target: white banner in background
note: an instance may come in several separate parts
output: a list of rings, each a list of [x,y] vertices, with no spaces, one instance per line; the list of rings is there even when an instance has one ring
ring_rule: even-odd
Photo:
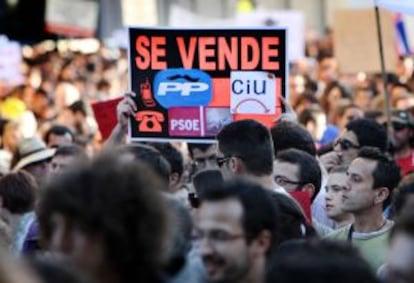
[[[242,27],[262,27],[266,26],[270,28],[272,27],[279,28],[287,28],[287,55],[290,61],[293,61],[304,58],[305,42],[305,24],[304,13],[297,11],[269,11],[259,10],[249,13],[241,13],[236,16],[236,25]]]
[[[414,1],[412,0],[376,0],[375,2],[377,6],[396,12],[414,14]]]

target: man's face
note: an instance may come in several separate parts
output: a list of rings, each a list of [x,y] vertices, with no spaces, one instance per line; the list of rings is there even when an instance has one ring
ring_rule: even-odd
[[[394,145],[396,149],[400,149],[408,145],[409,145],[410,138],[411,138],[413,134],[413,130],[409,127],[408,126],[401,123],[394,122],[393,125],[393,130],[394,128],[393,135],[393,145]]]
[[[347,183],[347,176],[345,172],[338,172],[329,174],[328,181],[326,187],[326,210],[328,217],[335,220],[340,219],[345,213],[342,208],[343,197],[343,193],[346,189]]]
[[[325,58],[319,63],[318,70],[318,79],[326,83],[328,83],[336,79],[337,77],[337,63],[335,59],[333,58]]]
[[[299,166],[300,165],[282,161],[276,160],[275,159],[274,164],[273,175],[276,183],[287,191],[290,192],[297,190],[303,185],[299,177]]]
[[[216,169],[217,167],[216,159],[217,155],[217,145],[214,144],[209,147],[208,147],[206,151],[203,151],[197,148],[193,150],[193,161],[196,167],[196,171],[204,170],[205,169]]]
[[[61,155],[57,155],[53,157],[50,165],[51,174],[58,174],[62,172],[65,168],[68,168],[71,163],[75,160],[74,156],[67,156]]]
[[[242,222],[243,208],[239,201],[231,199],[212,202],[203,202],[198,213],[198,222],[197,233],[199,237],[199,244],[200,254],[206,269],[208,281],[216,283],[233,282],[238,282],[245,278],[249,271],[253,257],[250,246],[246,242],[244,231],[242,227]]]
[[[29,165],[24,168],[23,169],[29,172],[36,180],[39,186],[43,186],[48,179],[49,178],[50,168],[50,160],[42,160],[44,161],[37,162]]]
[[[340,165],[349,165],[357,156],[360,145],[358,141],[357,137],[354,132],[350,131],[345,131],[336,142],[334,146],[334,149],[339,159]]]
[[[375,197],[376,197],[376,192],[373,187],[374,182],[373,173],[376,167],[377,163],[376,161],[366,159],[362,158],[356,158],[351,164],[348,170],[348,174],[346,190],[343,193],[343,210],[347,212],[359,212],[370,208],[373,206]]]
[[[387,253],[386,260],[386,276],[387,282],[398,282],[405,283],[414,282],[414,268],[413,270],[414,262],[414,238],[406,233],[397,233],[393,238]]]
[[[58,146],[70,145],[73,143],[72,136],[69,134],[60,135],[56,135],[52,133],[49,137],[48,147]]]

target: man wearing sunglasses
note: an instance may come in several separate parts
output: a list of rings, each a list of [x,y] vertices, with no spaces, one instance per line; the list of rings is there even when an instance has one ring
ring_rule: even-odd
[[[392,119],[391,119],[393,130],[392,143],[393,153],[394,157],[401,168],[402,175],[406,175],[409,171],[414,171],[414,151],[412,147],[413,141],[414,129],[414,125],[413,120],[409,112],[404,110],[395,110],[392,114]],[[386,126],[386,123],[383,125]]]
[[[217,164],[220,168],[225,179],[229,179],[238,176],[242,176],[254,181],[261,185],[265,188],[271,190],[281,193],[287,194],[286,191],[275,182],[273,176],[273,145],[270,132],[265,126],[254,120],[244,120],[233,122],[224,127],[217,136],[219,152],[217,159]]]
[[[326,154],[321,156],[321,161],[328,173],[333,167],[340,166],[349,166],[352,161],[357,157],[360,148],[367,146],[378,148],[384,153],[387,149],[387,134],[384,128],[379,124],[372,120],[361,118],[362,119],[357,119],[350,122],[346,125],[346,131],[338,138],[334,144],[334,150]]]

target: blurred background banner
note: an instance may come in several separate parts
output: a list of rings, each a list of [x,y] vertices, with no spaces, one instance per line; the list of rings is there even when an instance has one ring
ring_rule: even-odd
[[[98,23],[98,8],[99,10],[98,2],[89,0],[73,0],[69,1],[65,0],[47,0],[46,5],[46,16],[45,27],[48,32],[71,37],[94,37]]]
[[[388,9],[395,12],[406,13],[414,14],[414,1],[410,0],[376,0],[376,5],[380,7]]]

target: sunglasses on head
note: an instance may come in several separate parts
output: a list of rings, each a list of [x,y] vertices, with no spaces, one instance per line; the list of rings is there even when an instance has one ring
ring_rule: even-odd
[[[361,147],[359,146],[354,144],[350,141],[345,139],[338,139],[335,144],[335,146],[338,145],[340,146],[342,150],[348,150],[352,148],[357,149]]]

